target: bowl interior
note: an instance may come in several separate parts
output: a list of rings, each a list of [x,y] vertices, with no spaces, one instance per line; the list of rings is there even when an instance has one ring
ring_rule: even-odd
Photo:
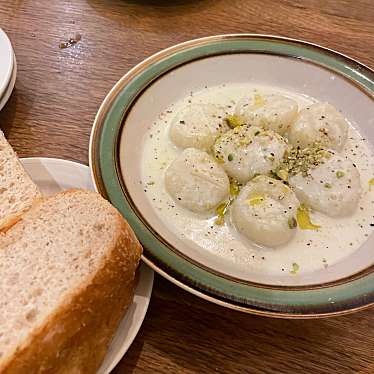
[[[166,224],[147,198],[139,183],[142,178],[141,165],[143,146],[147,130],[152,122],[172,104],[194,91],[223,84],[244,83],[256,84],[276,87],[314,98],[320,101],[328,101],[343,112],[346,118],[373,144],[374,138],[374,109],[371,96],[360,87],[348,79],[328,69],[303,60],[267,54],[241,53],[237,54],[227,54],[203,58],[185,64],[168,72],[146,87],[133,105],[124,120],[119,146],[119,163],[123,180],[133,204],[144,222],[166,243],[175,251],[196,264],[216,273],[242,280],[271,285],[288,285],[293,286],[325,283],[347,277],[373,265],[372,249],[374,238],[372,234],[358,250],[327,269],[315,270],[301,274],[296,277],[286,273],[281,277],[263,269],[249,268],[239,261],[204,250],[193,242],[179,237],[173,231],[173,227]],[[300,249],[300,256],[310,257],[310,250]]]

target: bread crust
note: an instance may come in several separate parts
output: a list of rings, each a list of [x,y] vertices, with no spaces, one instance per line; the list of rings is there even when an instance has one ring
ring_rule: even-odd
[[[104,359],[109,344],[126,310],[132,301],[135,283],[135,275],[140,259],[142,248],[133,231],[121,215],[117,212],[116,222],[112,223],[118,227],[107,255],[100,265],[99,269],[83,284],[66,297],[59,309],[44,322],[5,363],[0,361],[0,373],[7,374],[42,373],[65,374],[76,374],[95,373]],[[70,193],[75,191],[63,192]]]
[[[18,167],[23,173],[24,182],[29,184],[33,186],[34,191],[30,194],[28,202],[23,208],[16,212],[7,216],[3,216],[0,220],[0,232],[4,232],[19,221],[24,213],[28,211],[35,203],[42,199],[42,193],[38,187],[33,181],[28,173],[23,166],[17,154],[8,142],[5,137],[4,133],[0,129],[0,144],[10,150],[14,157],[14,161]],[[18,184],[22,182],[17,181]]]

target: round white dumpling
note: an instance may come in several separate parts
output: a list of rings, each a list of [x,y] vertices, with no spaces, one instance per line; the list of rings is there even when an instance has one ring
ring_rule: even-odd
[[[267,174],[271,171],[276,169],[281,162],[284,154],[288,147],[285,139],[275,132],[268,130],[266,131],[258,127],[243,125],[230,130],[217,139],[213,149],[216,159],[221,162],[228,175],[234,178],[241,183],[245,183],[257,174]]]
[[[172,163],[168,168],[165,175],[165,181],[166,189],[176,202],[188,209],[195,212],[203,212],[212,209],[228,197],[230,185],[229,180],[225,172],[210,155],[203,151],[192,148],[186,148]]]
[[[251,240],[259,244],[272,247],[281,245],[289,241],[295,233],[296,223],[296,214],[299,202],[292,190],[280,181],[264,176],[258,176],[250,181],[240,192],[231,209],[232,221],[240,233],[241,233]]]
[[[291,143],[295,146],[299,146],[302,148],[309,147],[316,143],[318,143],[332,149],[338,150],[342,149],[347,139],[348,130],[348,126],[347,122],[341,114],[329,103],[317,103],[301,110],[296,120],[289,130],[288,136]]]
[[[300,173],[293,176],[289,177],[289,184],[294,190],[300,201],[305,203],[312,208],[325,214],[332,217],[336,217],[348,215],[354,211],[357,205],[361,195],[361,189],[360,176],[358,171],[350,159],[339,156],[330,151],[330,156],[317,166],[309,170],[307,175]]]
[[[298,111],[298,105],[296,101],[278,94],[265,95],[255,94],[254,96],[242,98],[238,103],[235,109],[235,113],[244,123],[261,127],[265,129],[269,129],[281,134],[284,134],[289,127],[296,119]]]
[[[171,124],[170,131],[170,138],[174,144],[181,148],[187,148],[191,147],[203,150],[209,150],[213,144],[218,135],[230,129],[224,120],[225,115],[223,109],[213,104],[190,104],[183,109],[176,115]]]

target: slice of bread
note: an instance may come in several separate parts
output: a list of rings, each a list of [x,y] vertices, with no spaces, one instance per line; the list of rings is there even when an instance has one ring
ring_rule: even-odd
[[[107,348],[120,320],[133,297],[135,272],[138,266],[142,249],[132,230],[116,209],[96,193],[79,190],[68,190],[41,201],[23,215],[21,220],[0,236],[0,373],[70,373],[95,373],[106,353]]]
[[[4,230],[16,222],[23,213],[28,210],[35,200],[41,198],[41,194],[38,188],[25,171],[16,154],[6,139],[2,131],[0,131],[0,230]]]

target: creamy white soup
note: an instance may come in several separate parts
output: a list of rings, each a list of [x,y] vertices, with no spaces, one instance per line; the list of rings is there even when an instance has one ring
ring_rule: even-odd
[[[294,276],[327,268],[353,253],[364,243],[374,228],[374,159],[371,147],[356,129],[356,125],[344,118],[344,108],[337,108],[309,97],[273,87],[233,84],[207,88],[191,94],[167,108],[149,128],[144,139],[141,182],[146,196],[162,221],[180,238],[191,240],[206,251],[233,263],[242,269],[261,271],[275,275],[288,273]]]

